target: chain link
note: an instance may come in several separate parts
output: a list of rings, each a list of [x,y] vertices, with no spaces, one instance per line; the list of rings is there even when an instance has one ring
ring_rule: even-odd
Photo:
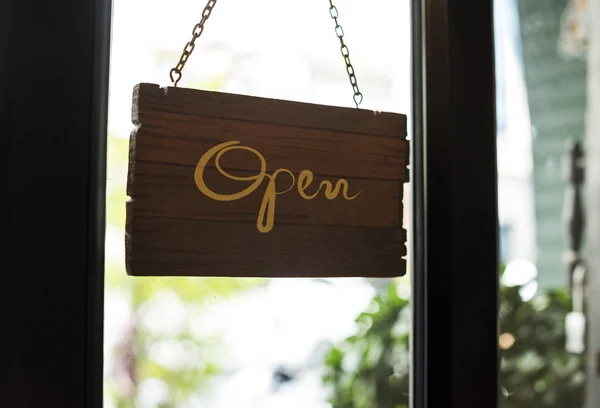
[[[346,65],[346,69],[354,94],[353,98],[357,108],[358,108],[363,99],[363,96],[359,89],[354,69],[351,63],[350,59],[349,50],[344,41],[344,31],[342,27],[338,22],[339,13],[336,6],[334,5],[332,0],[329,0],[330,6],[329,10],[331,18],[333,19],[336,25],[335,28],[335,33],[339,40],[341,45],[340,50],[343,57]]]
[[[194,50],[196,41],[202,34],[204,30],[204,26],[217,2],[217,0],[209,0],[203,11],[201,21],[194,26],[192,33],[192,39],[185,45],[179,61],[175,67],[170,70],[170,78],[176,88],[182,76],[182,72],[185,65]],[[346,65],[346,69],[354,94],[353,98],[357,108],[358,108],[363,99],[363,96],[359,89],[354,69],[350,60],[349,50],[343,39],[344,35],[344,31],[342,27],[338,22],[339,13],[332,0],[329,0],[330,5],[329,12],[331,17],[335,23],[335,32],[340,42],[340,50]]]
[[[185,46],[179,61],[175,67],[170,70],[170,78],[174,85],[175,88],[182,76],[183,69],[194,49],[196,40],[201,36],[204,30],[204,26],[217,2],[217,0],[209,0],[204,9],[202,15],[200,22],[195,25],[192,31],[192,38]]]

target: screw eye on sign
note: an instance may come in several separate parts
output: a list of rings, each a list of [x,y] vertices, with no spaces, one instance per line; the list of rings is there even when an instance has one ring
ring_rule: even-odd
[[[139,84],[134,89],[132,119],[135,126],[130,142],[126,236],[126,265],[128,275],[144,276],[317,277],[391,277],[405,275],[406,233],[402,227],[403,184],[406,180],[409,148],[406,138],[406,115],[343,108],[172,87],[163,88],[153,84]]]

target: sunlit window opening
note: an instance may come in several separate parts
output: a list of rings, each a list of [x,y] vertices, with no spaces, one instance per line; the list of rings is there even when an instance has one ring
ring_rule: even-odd
[[[135,278],[126,276],[124,264],[124,235],[128,141],[131,130],[131,99],[133,86],[143,82],[170,85],[169,71],[174,67],[205,5],[196,1],[146,2],[138,0],[117,0],[114,4],[109,111],[108,198],[105,341],[105,395],[107,407],[209,407],[213,408],[274,407],[324,408],[357,392],[342,384],[356,374],[357,389],[370,387],[359,380],[368,376],[357,354],[346,339],[357,335],[367,342],[376,335],[373,326],[383,321],[389,312],[377,305],[386,303],[404,311],[404,325],[398,323],[390,335],[403,350],[401,360],[385,363],[397,368],[391,373],[404,395],[398,402],[408,401],[408,353],[410,277],[395,279],[235,279],[213,278]],[[229,0],[217,2],[178,85],[182,87],[354,108],[353,95],[327,1],[311,0],[290,2]],[[409,1],[378,0],[365,3],[339,0],[336,5],[363,99],[360,108],[402,113],[411,116],[411,68],[410,5]],[[405,220],[409,210],[408,186],[405,195]]]

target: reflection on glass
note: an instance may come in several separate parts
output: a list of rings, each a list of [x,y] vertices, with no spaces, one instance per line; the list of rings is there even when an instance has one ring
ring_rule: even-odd
[[[169,86],[168,77],[205,6],[197,1],[150,2],[139,0],[117,0],[114,5],[110,88],[107,202],[105,336],[105,404],[106,408],[289,407],[315,408],[326,407],[396,408],[408,406],[408,355],[410,286],[408,277],[395,280],[371,279],[284,279],[160,278],[127,278],[123,262],[128,137],[132,127],[130,115],[132,86],[143,81]],[[354,107],[352,93],[326,1],[312,0],[291,2],[233,0],[217,3],[178,86],[339,106]],[[339,2],[338,10],[364,101],[361,108],[410,114],[410,3],[391,0],[373,0],[367,8],[360,2]]]
[[[501,255],[500,337],[499,344],[501,355],[501,408],[584,408],[585,368],[583,350],[577,347],[583,339],[581,314],[573,314],[575,292],[569,284],[572,279],[574,261],[579,255],[570,245],[580,234],[578,228],[567,229],[566,223],[577,224],[577,206],[570,191],[572,180],[565,178],[565,146],[585,136],[586,86],[588,79],[585,62],[590,25],[589,1],[569,0],[530,1],[522,0],[495,0],[496,69],[497,83],[499,208]]]

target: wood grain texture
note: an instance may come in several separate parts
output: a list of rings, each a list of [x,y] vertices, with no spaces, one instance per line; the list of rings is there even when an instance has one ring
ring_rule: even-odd
[[[176,216],[182,218],[218,221],[225,217],[228,221],[255,222],[263,197],[262,190],[245,198],[240,202],[218,202],[207,197],[198,191],[190,174],[189,167],[158,164],[147,166],[143,162],[139,167],[135,180],[135,203],[132,209],[136,215],[166,217]],[[353,226],[401,226],[402,198],[401,184],[393,181],[381,180],[349,179],[350,191],[361,191],[361,195],[372,195],[380,201],[378,208],[373,208],[372,200],[356,200],[349,201],[341,199],[329,200],[321,195],[312,200],[301,199],[294,191],[276,197],[276,225],[287,224],[311,224]],[[221,193],[229,194],[240,190],[239,182],[225,179],[214,169],[208,169],[205,178],[208,185],[218,185]],[[290,178],[284,177],[281,184],[289,184]]]
[[[407,175],[408,147],[405,115],[368,111],[178,88],[162,88],[152,84],[139,84],[134,90],[132,121],[136,126],[130,140],[126,241],[127,270],[130,275],[143,276],[399,276],[405,274],[405,232],[401,229],[403,183]],[[257,181],[257,188],[245,197],[229,201],[217,201],[201,191],[194,177],[196,167],[202,156],[219,144],[234,141],[253,150],[225,150],[217,168],[214,155],[205,165],[201,179],[212,192],[219,194],[235,194]],[[327,198],[319,185],[328,181],[333,188],[340,179],[347,181],[347,197],[359,195],[349,201],[340,194]],[[258,231],[259,211],[274,205],[273,228],[267,232]],[[312,183],[300,186],[301,172],[308,169],[314,177]],[[276,174],[270,195],[269,185],[272,174]],[[312,195],[318,192],[313,199],[302,198],[302,193]],[[261,173],[261,159],[266,165]]]
[[[139,84],[134,89],[132,112],[132,120],[134,124],[150,124],[163,123],[165,117],[171,119],[170,115],[186,116],[190,120],[199,117],[212,117],[261,123],[285,125],[298,128],[321,129],[339,132],[362,134],[369,136],[382,136],[404,140],[406,135],[406,116],[399,114],[311,104],[207,91],[170,87],[162,88],[154,84]]]
[[[405,231],[400,228],[350,227],[295,225],[279,225],[271,233],[259,234],[253,227],[253,223],[232,222],[225,226],[220,223],[193,219],[180,219],[137,216],[130,228],[130,244],[136,251],[130,251],[127,260],[127,269],[139,276],[225,276],[252,277],[336,277],[355,276],[384,277],[404,275],[405,264],[402,258],[405,254]],[[180,235],[203,240],[199,242],[193,239],[177,240]],[[211,239],[202,239],[205,231],[210,231]]]

